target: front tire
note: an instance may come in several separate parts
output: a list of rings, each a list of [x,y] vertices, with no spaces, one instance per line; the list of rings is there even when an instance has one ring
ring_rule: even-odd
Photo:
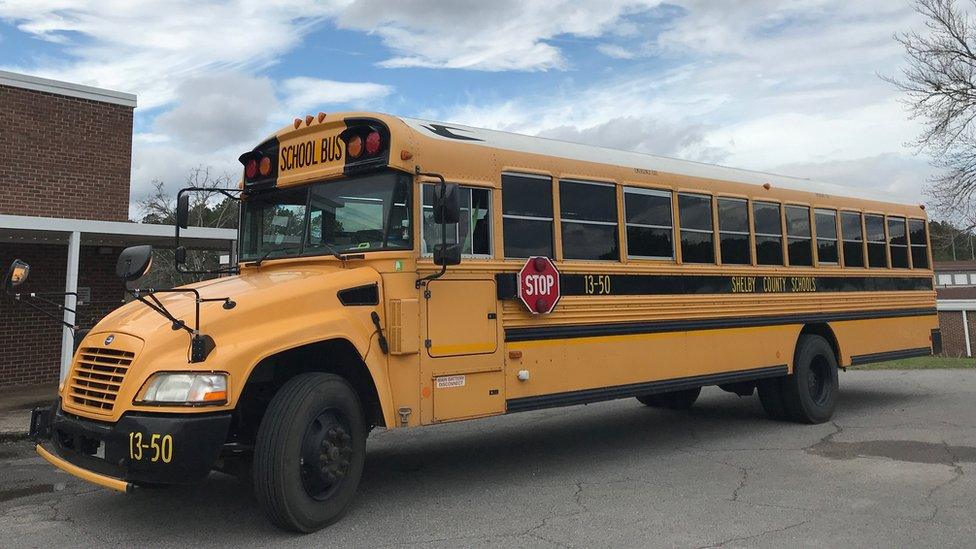
[[[664,408],[676,410],[687,410],[691,408],[697,399],[701,391],[701,387],[696,388],[669,392],[644,395],[636,397],[642,404],[651,407]]]
[[[259,426],[255,446],[253,468],[254,492],[259,505],[272,523],[282,529],[303,533],[316,531],[338,520],[347,509],[356,493],[365,461],[366,428],[363,413],[357,394],[346,380],[336,375],[320,373],[307,373],[292,378],[280,389],[272,400]]]

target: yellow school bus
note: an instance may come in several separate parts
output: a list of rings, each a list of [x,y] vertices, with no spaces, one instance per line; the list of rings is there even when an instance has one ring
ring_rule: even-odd
[[[932,354],[940,345],[924,207],[849,195],[838,188],[799,179],[469,127],[370,113],[321,113],[296,120],[241,157],[239,272],[169,291],[133,290],[133,300],[104,318],[81,340],[56,404],[31,418],[38,452],[55,466],[97,484],[125,492],[144,485],[193,482],[216,470],[252,475],[257,501],[274,524],[293,531],[311,532],[337,520],[353,498],[363,471],[367,435],[373,427],[402,428],[629,397],[649,406],[682,409],[692,406],[702,386],[716,385],[739,395],[757,394],[769,417],[806,423],[827,422],[839,402],[838,369],[883,360]],[[128,248],[119,259],[118,274],[133,286],[150,266],[147,248]],[[22,282],[27,270],[22,263],[7,279]]]

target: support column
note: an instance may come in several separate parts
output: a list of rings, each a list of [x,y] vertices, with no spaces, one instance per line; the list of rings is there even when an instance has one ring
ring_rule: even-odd
[[[966,352],[967,357],[973,357],[972,351],[971,334],[970,334],[967,311],[964,309],[960,312],[962,313],[963,331],[965,340],[965,344]]]
[[[80,256],[80,232],[75,231],[70,233],[68,243],[66,279],[65,292],[71,292],[65,296],[64,307],[75,311],[77,304],[78,275]],[[61,358],[59,381],[64,382],[72,360],[74,343],[74,332],[67,327],[63,327]],[[63,316],[64,323],[75,325],[76,314],[65,309]]]

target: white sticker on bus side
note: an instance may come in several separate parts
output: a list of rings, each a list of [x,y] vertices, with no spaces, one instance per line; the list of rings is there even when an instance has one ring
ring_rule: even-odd
[[[462,387],[465,386],[466,379],[464,375],[454,375],[452,376],[444,376],[435,378],[435,387],[438,389]]]

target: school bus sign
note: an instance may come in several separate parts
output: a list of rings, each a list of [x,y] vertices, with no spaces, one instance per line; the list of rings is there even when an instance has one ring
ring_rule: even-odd
[[[518,274],[518,297],[532,314],[548,314],[553,310],[560,297],[559,273],[552,261],[548,257],[536,256],[528,259]]]

